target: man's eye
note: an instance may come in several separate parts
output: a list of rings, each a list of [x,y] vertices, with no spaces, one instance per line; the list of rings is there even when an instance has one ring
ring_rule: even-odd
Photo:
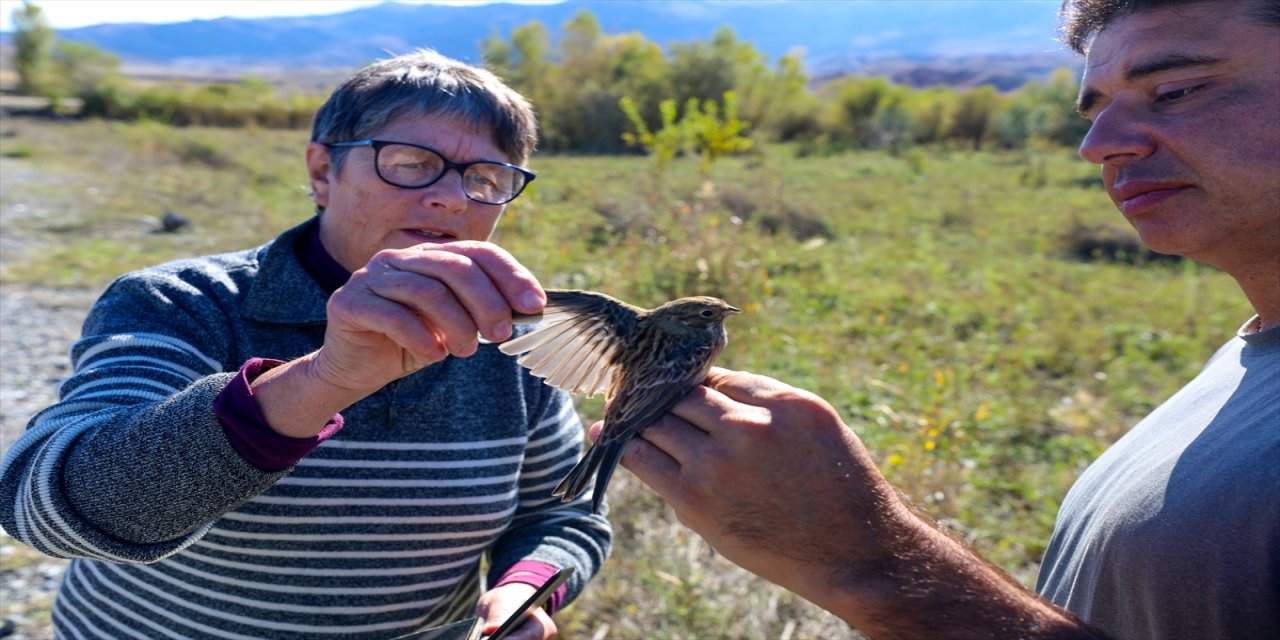
[[[1165,103],[1178,101],[1196,92],[1206,86],[1202,84],[1161,93],[1157,96],[1156,101]]]

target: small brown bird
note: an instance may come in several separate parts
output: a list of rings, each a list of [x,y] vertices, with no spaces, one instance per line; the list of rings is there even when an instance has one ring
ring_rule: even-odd
[[[523,354],[517,361],[551,385],[571,393],[585,392],[588,397],[605,389],[607,403],[604,424],[597,440],[552,493],[567,503],[582,494],[595,476],[592,509],[599,514],[608,482],[630,438],[655,421],[708,376],[709,368],[728,342],[723,319],[741,311],[714,297],[686,297],[648,311],[600,293],[572,290],[547,290],[547,304],[541,317],[541,327],[498,346],[507,355]]]

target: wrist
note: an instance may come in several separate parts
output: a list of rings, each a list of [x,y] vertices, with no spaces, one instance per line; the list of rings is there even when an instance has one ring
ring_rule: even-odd
[[[937,551],[932,528],[920,519],[887,483],[887,504],[873,510],[874,517],[862,524],[864,528],[847,557],[816,567],[817,583],[815,588],[827,602],[820,604],[854,626],[864,628],[865,621],[901,606],[900,599],[904,597],[904,590],[911,582],[903,578],[911,574],[913,561]]]
[[[1095,638],[1079,622],[1041,599],[922,516],[913,512],[908,503],[898,500],[899,507],[881,534],[884,542],[876,546],[875,559],[831,571],[829,587],[830,610],[870,637],[996,638]]]
[[[294,438],[308,438],[316,436],[336,414],[369,394],[327,382],[319,373],[316,365],[317,351],[265,371],[250,383],[250,389],[270,428],[281,435]]]
[[[540,587],[555,576],[557,567],[547,563],[535,560],[521,560],[505,571],[495,584],[495,588],[514,583],[520,583],[536,589]],[[549,614],[553,614],[563,606],[567,597],[567,585],[560,585],[544,605]]]

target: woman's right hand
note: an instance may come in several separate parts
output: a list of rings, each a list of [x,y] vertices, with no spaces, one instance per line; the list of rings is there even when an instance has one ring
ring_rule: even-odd
[[[445,244],[426,244],[404,249],[380,251],[329,298],[324,345],[316,352],[267,371],[251,384],[256,398],[274,431],[294,437],[313,437],[332,416],[394,380],[450,356],[466,357],[476,353],[479,337],[495,342],[510,338],[513,313],[534,314],[542,311],[546,296],[535,277],[505,250],[489,242],[462,241]]]

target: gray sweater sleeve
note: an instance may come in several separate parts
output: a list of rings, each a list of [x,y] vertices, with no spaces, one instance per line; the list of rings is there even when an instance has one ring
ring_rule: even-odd
[[[59,387],[59,403],[39,413],[7,454],[0,470],[0,522],[13,536],[50,555],[124,562],[148,562],[172,555],[201,537],[215,517],[267,488],[288,471],[269,473],[256,469],[231,448],[211,404],[240,363],[227,362],[230,322],[220,322],[219,295],[207,295],[174,273],[153,271],[122,277],[105,292],[84,323],[83,338],[72,347],[73,374]]]
[[[568,583],[568,601],[572,601],[601,567],[611,551],[612,530],[604,516],[592,513],[589,492],[569,504],[550,494],[558,482],[579,459],[584,442],[584,430],[569,396],[563,392],[538,383],[546,398],[543,410],[530,426],[529,441],[521,471],[518,508],[510,528],[498,541],[491,552],[490,584],[494,583],[509,567],[522,560],[536,560],[559,568],[574,567],[576,571]]]

